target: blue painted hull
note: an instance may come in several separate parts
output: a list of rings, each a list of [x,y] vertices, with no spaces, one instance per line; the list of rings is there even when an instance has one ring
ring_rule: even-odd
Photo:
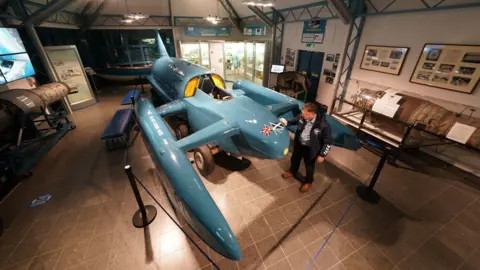
[[[177,213],[181,215],[202,240],[210,246],[214,250],[227,258],[234,260],[241,260],[241,254],[240,248],[228,224],[208,192],[200,178],[191,165],[184,152],[176,146],[176,141],[171,134],[164,122],[159,116],[155,109],[149,100],[142,99],[137,102],[135,109],[136,118],[140,127],[145,144],[157,170],[164,171],[168,178],[161,180],[169,198],[175,208]]]

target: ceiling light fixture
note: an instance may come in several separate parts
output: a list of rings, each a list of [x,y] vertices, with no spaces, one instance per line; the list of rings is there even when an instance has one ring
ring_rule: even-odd
[[[123,18],[122,18],[121,22],[124,23],[128,23],[126,24],[131,23],[134,21],[134,20],[130,18],[125,17]]]
[[[145,15],[141,13],[130,13],[132,14],[125,15],[125,17],[130,19],[137,20],[146,19],[150,17],[147,15]]]
[[[209,15],[210,16],[205,17],[206,20],[214,24],[218,24],[218,22],[222,20],[221,18],[217,16],[213,16]]]
[[[271,7],[275,6],[275,0],[244,0],[242,3],[246,5],[253,6],[267,7]]]

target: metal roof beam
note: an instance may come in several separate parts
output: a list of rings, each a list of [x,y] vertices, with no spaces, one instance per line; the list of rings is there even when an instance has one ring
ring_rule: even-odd
[[[240,31],[242,31],[240,20],[240,19],[237,12],[235,10],[231,4],[229,0],[219,0],[219,1],[229,15],[229,19],[236,28]]]
[[[87,15],[94,2],[90,0],[90,1],[87,2],[82,11],[80,15],[82,16],[80,17],[83,17]]]
[[[248,6],[248,7],[258,18],[261,21],[265,24],[270,27],[272,27],[275,25],[273,21],[264,13],[257,7],[255,6]]]
[[[75,0],[53,0],[40,9],[35,12],[25,20],[24,24],[27,25],[38,25],[45,21],[45,20],[51,16],[56,14],[64,9],[64,8],[73,3],[77,1]]]
[[[85,29],[91,27],[98,18],[103,10],[104,8],[105,2],[103,1],[89,17],[88,15],[85,19],[85,22],[83,28]]]
[[[28,13],[22,1],[18,0],[8,0],[8,4],[12,7],[12,9],[15,14],[23,19],[27,18],[28,17]]]

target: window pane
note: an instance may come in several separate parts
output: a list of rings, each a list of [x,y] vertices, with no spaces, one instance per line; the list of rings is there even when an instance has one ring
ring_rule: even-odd
[[[184,59],[195,64],[200,64],[200,45],[197,43],[185,43],[181,45],[182,55],[183,59]]]
[[[134,63],[143,63],[144,61],[143,56],[141,50],[141,48],[137,47],[130,47],[129,50],[130,50],[131,62]]]
[[[264,73],[263,75],[264,64],[265,48],[265,44],[263,43],[256,43],[255,46],[255,71],[254,82],[260,85],[264,84],[263,83],[263,79]]]
[[[245,79],[245,43],[241,42],[226,42],[225,47],[226,79],[231,81],[241,80]]]
[[[209,57],[209,48],[208,43],[202,42],[201,43],[201,65],[207,68],[210,68]]]
[[[143,48],[145,56],[145,60],[150,63],[151,62],[152,62],[159,58],[160,56],[158,49],[155,47],[145,47]]]

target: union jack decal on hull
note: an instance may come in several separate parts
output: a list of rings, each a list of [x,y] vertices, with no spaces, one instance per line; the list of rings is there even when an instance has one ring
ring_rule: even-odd
[[[265,125],[264,126],[261,131],[263,135],[268,136],[271,134],[272,130],[273,129],[269,126]]]

